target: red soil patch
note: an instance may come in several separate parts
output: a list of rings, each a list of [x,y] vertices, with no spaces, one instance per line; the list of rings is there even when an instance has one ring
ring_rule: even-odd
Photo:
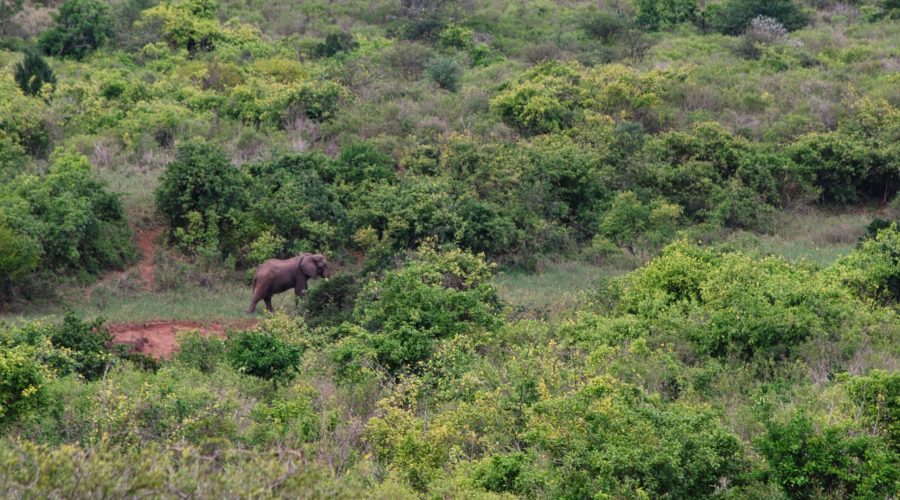
[[[204,336],[213,335],[224,339],[226,329],[233,329],[250,328],[255,325],[256,320],[247,320],[229,324],[211,323],[171,320],[159,320],[155,321],[110,324],[106,326],[114,338],[114,343],[128,345],[136,352],[151,356],[157,359],[170,359],[178,347],[176,336],[180,331],[197,330]]]

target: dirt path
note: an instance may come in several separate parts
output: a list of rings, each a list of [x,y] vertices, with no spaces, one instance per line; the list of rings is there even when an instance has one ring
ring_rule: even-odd
[[[140,232],[137,238],[137,245],[141,253],[141,259],[137,266],[138,272],[146,290],[152,291],[154,287],[154,275],[155,267],[153,262],[157,241],[164,228],[159,227],[144,230]]]
[[[205,336],[213,335],[221,338],[225,337],[226,330],[233,329],[247,329],[255,325],[256,320],[244,320],[231,323],[207,322],[209,323],[175,320],[159,320],[153,321],[110,324],[106,326],[114,337],[114,343],[129,345],[136,352],[151,356],[157,359],[170,359],[178,347],[177,334],[183,331],[196,330]]]

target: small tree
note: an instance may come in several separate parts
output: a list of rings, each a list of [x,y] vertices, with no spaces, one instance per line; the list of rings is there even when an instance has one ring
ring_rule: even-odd
[[[39,53],[33,50],[28,50],[25,54],[23,60],[15,65],[14,74],[15,79],[19,86],[25,94],[33,96],[38,95],[45,84],[55,85],[56,81],[55,75],[49,66]]]
[[[458,88],[462,72],[462,67],[456,60],[451,57],[443,56],[438,56],[429,63],[427,70],[429,77],[440,87],[451,92],[455,92]]]
[[[103,45],[112,38],[115,32],[115,25],[107,4],[99,0],[65,0],[55,18],[55,27],[42,33],[39,38],[39,43],[44,52],[49,55],[70,56],[76,58],[81,58],[89,52]]]

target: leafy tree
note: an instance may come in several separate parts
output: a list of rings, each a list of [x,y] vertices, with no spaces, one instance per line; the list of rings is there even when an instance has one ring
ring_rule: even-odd
[[[5,219],[7,227],[40,243],[42,266],[48,270],[78,272],[93,275],[105,269],[123,267],[134,255],[131,234],[120,200],[116,195],[107,191],[105,185],[96,179],[87,158],[81,155],[60,149],[54,154],[48,171],[44,176],[21,175],[8,184],[5,190],[0,190],[0,197],[6,201],[0,205],[0,220]]]
[[[47,55],[70,56],[79,59],[91,51],[100,47],[112,38],[115,32],[115,25],[110,12],[108,4],[100,0],[66,0],[60,7],[58,13],[55,17],[55,27],[41,34],[39,44]]]
[[[372,333],[365,336],[366,343],[372,347],[380,363],[392,369],[409,367],[429,356],[437,340],[478,330],[492,329],[498,326],[500,304],[495,290],[489,282],[492,267],[480,257],[458,250],[440,252],[426,246],[420,249],[416,259],[407,262],[401,269],[389,272],[381,280],[370,282],[361,292],[354,311],[354,319]]]
[[[894,224],[878,232],[874,237],[862,241],[857,249],[834,264],[832,270],[835,277],[860,296],[886,304],[890,304],[900,302],[900,227]]]
[[[315,47],[315,55],[318,57],[331,57],[341,52],[350,52],[358,47],[359,43],[352,34],[344,32],[329,33],[323,42],[319,44]]]
[[[437,56],[429,62],[426,68],[429,77],[441,88],[453,92],[457,92],[462,72],[462,67],[454,58],[446,56]]]
[[[221,244],[228,243],[234,234],[227,216],[245,208],[245,197],[244,180],[239,170],[233,166],[219,147],[203,141],[191,140],[179,146],[174,160],[168,164],[156,192],[157,207],[171,229],[190,230],[190,214],[198,214],[205,217],[202,230],[211,229],[222,238]]]
[[[774,19],[790,32],[803,27],[809,22],[809,18],[800,5],[793,0],[727,0],[723,3],[708,7],[712,26],[722,34],[739,35],[745,31],[753,19],[762,16]]]
[[[88,380],[95,380],[101,377],[112,362],[113,356],[109,349],[109,345],[113,338],[109,331],[103,326],[104,320],[100,317],[91,322],[82,321],[73,312],[66,312],[62,324],[51,329],[50,340],[54,346],[66,349],[73,353],[76,371]]]
[[[636,22],[640,25],[645,26],[653,30],[674,26],[680,23],[693,21],[696,17],[699,5],[697,0],[637,0],[635,4],[637,11]]]
[[[742,481],[744,466],[739,439],[719,424],[715,415],[700,408],[681,405],[666,406],[636,387],[605,377],[592,380],[572,393],[549,398],[534,404],[524,436],[536,456],[531,460],[529,475],[553,498],[590,498],[604,494],[619,497],[642,495],[698,498],[712,495],[723,477],[732,482]]]
[[[15,65],[14,74],[17,83],[25,94],[34,96],[39,94],[45,84],[55,86],[56,82],[56,78],[51,69],[44,59],[35,50],[28,50],[23,60]]]

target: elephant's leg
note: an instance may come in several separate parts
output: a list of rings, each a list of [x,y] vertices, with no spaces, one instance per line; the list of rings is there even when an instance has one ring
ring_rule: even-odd
[[[275,313],[272,305],[272,296],[268,296],[264,298],[267,310],[271,313]]]

